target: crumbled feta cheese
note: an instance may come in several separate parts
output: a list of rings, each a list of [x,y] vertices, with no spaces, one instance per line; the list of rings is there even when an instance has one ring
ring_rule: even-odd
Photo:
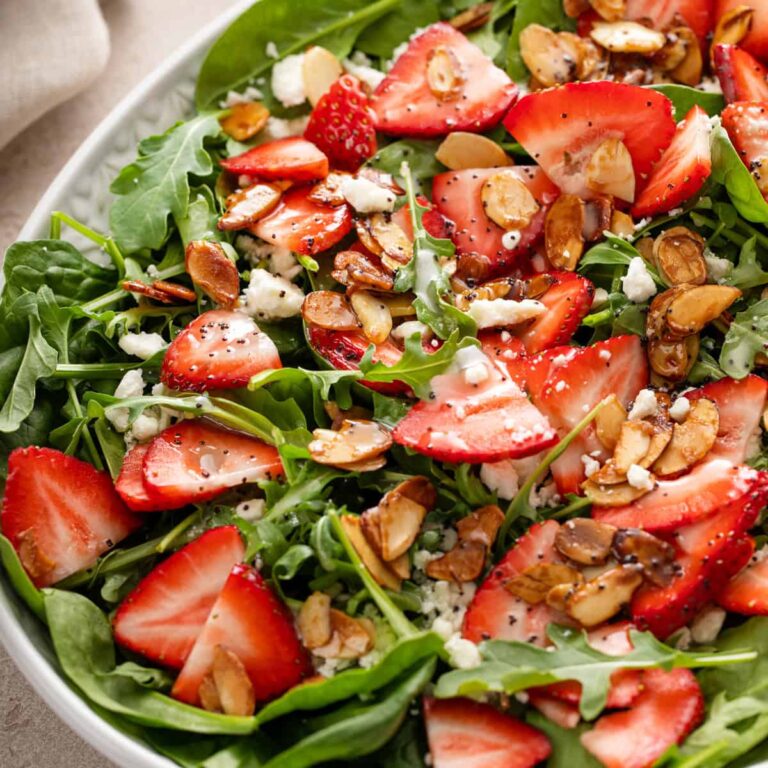
[[[584,467],[586,477],[588,478],[600,470],[601,466],[599,462],[591,456],[587,454],[583,454],[581,457],[581,461]]]
[[[675,422],[681,422],[685,420],[691,408],[690,402],[685,396],[679,396],[669,409],[669,415]]]
[[[733,264],[729,259],[718,257],[707,248],[704,252],[704,257],[706,264],[708,276],[713,282],[718,283],[722,282],[731,272],[733,268]]]
[[[307,98],[304,85],[303,72],[304,54],[297,54],[288,56],[274,64],[272,70],[271,84],[273,95],[286,107],[291,107],[303,104]]]
[[[367,669],[374,666],[382,659],[383,655],[381,651],[376,649],[374,649],[358,659],[358,664],[360,668]]]
[[[263,269],[256,269],[251,272],[250,282],[244,293],[245,310],[249,315],[265,320],[276,320],[292,317],[300,314],[303,301],[305,297],[303,292],[299,287],[282,277],[276,276]]]
[[[127,354],[147,360],[166,347],[167,343],[159,333],[148,333],[144,332],[134,333],[129,332],[120,337],[118,341],[119,347]]]
[[[141,370],[131,370],[126,373],[118,384],[114,394],[117,398],[124,399],[142,396],[145,384]],[[127,432],[129,425],[129,408],[115,408],[107,412],[107,418],[118,432]]]
[[[610,351],[606,349],[602,349],[599,353],[598,355],[600,359],[606,362],[610,361],[612,355]]]
[[[705,92],[722,94],[722,86],[719,78],[715,76],[706,76],[701,79],[701,82],[695,87],[699,90]]]
[[[445,648],[449,655],[450,663],[454,666],[460,669],[470,669],[479,666],[481,662],[481,658],[478,647],[471,641],[462,638],[460,634],[456,632],[445,644]]]
[[[264,499],[258,498],[244,501],[236,505],[235,512],[238,516],[249,522],[256,522],[262,518],[265,510],[266,503]]]
[[[604,305],[608,302],[609,296],[608,291],[602,288],[597,288],[594,293],[591,309],[597,309]]]
[[[479,385],[489,378],[488,366],[485,363],[479,362],[470,365],[463,370],[463,377],[465,382],[469,385]]]
[[[627,481],[631,487],[643,490],[652,490],[654,487],[654,483],[648,470],[636,464],[631,464],[627,473]]]
[[[218,104],[223,109],[230,108],[239,104],[256,101],[263,99],[264,95],[261,90],[254,86],[248,86],[242,93],[232,90],[227,93],[226,98]]]
[[[643,229],[652,221],[652,217],[644,217],[634,224],[634,230],[637,232]]]
[[[269,271],[274,274],[291,280],[301,273],[302,267],[289,249],[269,243],[257,238],[245,235],[239,235],[234,244],[252,265],[257,266],[268,260]]]
[[[515,250],[518,246],[522,238],[521,231],[513,229],[505,232],[502,238],[502,247],[508,250]]]
[[[637,395],[628,416],[628,420],[639,420],[656,415],[658,410],[658,402],[653,391],[649,389],[642,389]]]
[[[557,487],[555,482],[550,482],[539,487],[532,489],[529,501],[532,506],[537,509],[547,507],[557,506],[560,500],[560,497],[557,491]]]
[[[715,641],[720,633],[726,617],[726,611],[718,606],[714,605],[709,605],[700,611],[694,619],[690,626],[691,636],[694,642],[701,644],[710,644]]]
[[[170,423],[170,418],[161,409],[155,408],[150,408],[141,413],[134,421],[129,430],[130,436],[126,431],[126,441],[130,440],[131,438],[140,443],[148,441],[164,430]]]
[[[279,53],[276,44],[272,41],[268,41],[265,48],[265,52],[268,57],[275,59],[279,58]]]
[[[482,463],[480,471],[480,479],[491,491],[496,493],[500,499],[511,500],[517,495],[519,488],[519,477],[510,459],[497,462],[489,463]]]
[[[264,129],[264,135],[273,140],[303,135],[309,120],[309,115],[290,119],[284,119],[270,116]]]
[[[545,305],[538,301],[527,299],[520,301],[501,299],[477,299],[470,304],[468,313],[475,321],[480,329],[485,328],[516,325],[539,316],[546,311]]]
[[[642,257],[635,257],[631,259],[627,275],[621,279],[622,289],[626,296],[634,303],[643,303],[656,294],[657,290],[654,280],[650,274]]]
[[[430,331],[429,327],[423,323],[417,320],[410,320],[402,323],[392,331],[392,336],[397,339],[404,340],[412,336],[417,333],[423,338],[425,334],[429,333]]]
[[[341,187],[342,194],[348,203],[359,213],[390,212],[394,210],[396,195],[391,191],[364,177],[345,177],[342,182]]]
[[[437,634],[444,640],[448,640],[455,632],[453,624],[448,620],[438,616],[431,625],[430,629]]]
[[[667,214],[671,217],[676,217],[682,215],[683,211],[685,210],[681,207],[677,207],[669,210]]]
[[[356,51],[351,57],[343,60],[344,69],[350,74],[357,78],[366,85],[373,92],[386,77],[384,73],[376,69],[371,66],[371,61],[362,51]]]
[[[395,48],[392,53],[392,59],[385,62],[385,67],[388,72],[392,68],[403,53],[407,50],[410,41],[405,41]]]

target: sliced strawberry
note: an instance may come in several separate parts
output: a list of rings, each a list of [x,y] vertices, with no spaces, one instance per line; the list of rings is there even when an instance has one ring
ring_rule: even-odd
[[[239,155],[221,160],[221,165],[229,172],[257,177],[264,179],[274,179],[298,181],[310,181],[326,177],[329,172],[329,159],[315,144],[300,137],[289,137],[268,142],[255,147]]]
[[[437,208],[426,198],[418,195],[417,202],[430,210],[423,213],[422,220],[423,227],[429,234],[438,239],[450,239],[452,226]],[[410,213],[410,207],[407,203],[393,213],[391,217],[394,222],[403,229],[408,239],[412,241],[414,237],[412,221]]]
[[[707,35],[712,31],[714,24],[714,0],[627,0],[624,18],[631,20],[649,20],[653,29],[665,31],[672,27],[682,24],[691,28],[702,43],[706,42]]]
[[[13,450],[8,457],[8,474],[0,517],[0,529],[16,550],[22,563],[35,585],[42,588],[56,583],[76,572],[93,566],[99,556],[109,550],[141,525],[141,520],[130,513],[117,493],[108,474],[98,470],[88,463],[53,449],[35,446]]]
[[[149,443],[136,445],[126,453],[120,472],[115,482],[115,489],[131,511],[142,512],[160,511],[165,509],[165,502],[151,495],[144,482],[143,462],[149,447]]]
[[[551,746],[546,736],[536,729],[505,713],[498,710],[491,705],[464,698],[440,699],[425,697],[423,703],[426,728],[432,767],[437,768],[531,768],[548,757],[551,752]]]
[[[531,689],[527,691],[528,703],[547,718],[561,727],[567,729],[575,728],[579,724],[581,719],[578,704],[567,701],[552,695],[543,689]]]
[[[304,136],[326,152],[334,168],[351,171],[356,171],[362,163],[375,154],[377,147],[375,126],[376,117],[370,106],[369,100],[359,81],[351,75],[345,74],[340,77],[320,99],[313,109]]]
[[[618,138],[624,143],[632,158],[638,188],[671,142],[675,132],[671,101],[666,96],[642,87],[606,81],[567,84],[562,87],[536,92],[523,97],[504,118],[504,126],[537,162],[548,176],[564,192],[575,194],[587,200],[595,194],[587,186],[586,167],[593,153],[607,138]]]
[[[261,331],[249,316],[241,312],[226,310],[211,310],[200,315],[176,336],[166,352],[161,369],[161,382],[174,389],[198,391],[238,388],[246,386],[252,376],[262,371],[282,367],[277,349],[270,337]]]
[[[607,507],[593,506],[592,515],[596,520],[624,528],[641,528],[655,534],[670,532],[708,517],[726,506],[742,506],[749,503],[753,495],[764,481],[757,471],[743,465],[735,466],[727,459],[715,458],[696,466],[690,473],[673,480],[660,480],[657,488],[631,504],[621,507]]]
[[[660,214],[677,207],[694,197],[699,192],[711,173],[712,164],[711,160],[710,141],[711,125],[709,117],[699,106],[694,106],[679,125],[672,141],[653,170],[644,189],[637,199],[632,209],[633,216],[640,218]]]
[[[478,353],[479,358],[487,363],[473,361],[465,370],[473,366],[483,366],[487,377],[480,383],[467,383],[464,371],[437,376],[433,381],[434,399],[418,402],[398,424],[392,434],[395,442],[441,461],[456,463],[465,461],[474,463],[499,461],[506,458],[520,458],[532,455],[557,442],[557,434],[546,419],[514,382],[504,377],[485,356]]]
[[[276,697],[299,683],[311,670],[309,659],[297,636],[291,613],[275,595],[255,568],[243,564],[234,566],[218,596],[198,637],[173,687],[171,695],[178,700],[194,705],[200,705],[199,689],[204,677],[211,671],[215,649],[220,645],[236,655],[245,667],[252,684],[257,702],[263,702]]]
[[[384,133],[397,135],[431,137],[444,135],[452,131],[482,132],[496,125],[517,97],[517,87],[503,71],[495,66],[483,52],[449,24],[441,22],[433,25],[412,38],[407,49],[397,60],[387,76],[377,88],[372,97],[372,106],[376,115],[376,128]],[[428,78],[428,67],[434,56],[439,56],[447,62],[455,76],[455,89],[441,98],[432,92]]]
[[[669,672],[651,668],[644,674],[644,689],[629,711],[604,715],[598,720],[594,728],[581,736],[582,745],[600,760],[606,768],[649,768],[670,747],[681,742],[700,722],[704,713],[704,699],[699,685],[693,673],[686,669],[676,669]]]
[[[478,253],[487,257],[491,262],[493,272],[509,271],[519,257],[532,253],[532,246],[542,235],[547,211],[559,194],[557,189],[539,168],[532,166],[515,166],[503,170],[512,174],[526,185],[541,207],[528,226],[522,230],[519,243],[514,250],[507,250],[501,241],[505,231],[489,218],[484,211],[481,196],[482,187],[485,181],[500,170],[491,168],[451,171],[436,175],[433,180],[433,200],[439,211],[454,224],[451,238],[460,254]]]
[[[766,163],[766,144],[768,140],[768,101],[760,102],[741,102],[727,105],[721,116],[722,123],[746,167],[750,170],[764,197],[768,200],[768,167],[763,167]]]
[[[553,543],[560,526],[557,522],[550,520],[532,526],[516,543],[493,569],[478,589],[466,612],[462,630],[463,637],[477,643],[487,639],[514,640],[533,643],[540,646],[547,645],[546,627],[550,623],[568,623],[567,618],[551,609],[546,603],[530,605],[507,590],[505,585],[532,565],[563,562]]]
[[[718,436],[715,444],[708,454],[709,458],[719,457],[737,464],[746,461],[754,451],[755,437],[759,446],[761,424],[768,396],[768,381],[756,375],[750,375],[741,380],[725,378],[684,394],[691,401],[701,398],[706,398],[714,402],[719,412],[719,423]]]
[[[144,479],[149,493],[159,499],[164,499],[167,510],[208,500],[237,485],[282,477],[283,469],[277,449],[256,438],[229,431],[197,419],[183,421],[166,429],[153,440],[144,458]]]
[[[752,19],[748,33],[739,43],[740,47],[763,62],[768,63],[768,5],[760,0],[752,0],[748,2],[741,0],[716,0],[716,20],[721,19],[724,14],[739,6],[748,5],[753,11]]]
[[[728,103],[743,101],[763,101],[768,100],[768,69],[748,53],[735,45],[727,45],[719,44],[714,47],[714,55],[715,69],[725,98]]]
[[[225,526],[207,531],[156,566],[130,593],[119,606],[113,621],[113,629],[116,641],[124,647],[166,667],[181,669],[204,625],[213,606],[233,567],[243,559],[245,552],[244,544],[236,526]]]
[[[726,610],[747,615],[768,615],[768,547],[764,547],[752,556],[746,567],[733,578],[717,596],[717,602]]]
[[[486,329],[479,332],[478,337],[483,352],[503,374],[509,376],[523,391],[527,391],[528,381],[532,374],[532,368],[531,361],[537,359],[528,356],[523,343],[518,337],[512,335],[509,331],[503,330]]]
[[[275,209],[257,222],[249,229],[252,233],[270,243],[304,255],[314,255],[330,248],[340,241],[351,229],[353,225],[352,213],[348,205],[328,206],[314,202],[308,196],[312,187],[303,186],[288,190],[283,196]]]

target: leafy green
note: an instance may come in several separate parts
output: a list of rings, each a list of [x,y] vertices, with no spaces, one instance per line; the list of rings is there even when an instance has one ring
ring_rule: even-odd
[[[753,237],[745,242],[741,249],[738,262],[726,280],[727,284],[732,285],[743,290],[761,286],[768,283],[768,272],[764,271],[757,257],[757,239]]]
[[[724,107],[724,100],[722,94],[704,91],[680,84],[664,83],[648,87],[663,94],[672,101],[674,107],[675,119],[678,122],[684,119],[693,106],[700,106],[710,116],[720,115]]]
[[[444,171],[445,167],[436,159],[435,154],[439,143],[435,141],[404,139],[389,144],[381,149],[368,161],[368,165],[384,172],[389,173],[399,180],[403,179],[401,169],[404,162],[408,163],[416,192],[420,194],[429,193],[431,189],[431,181],[434,176]]]
[[[551,742],[553,749],[547,764],[547,768],[601,768],[602,764],[583,747],[580,738],[591,726],[583,724],[574,728],[564,728],[537,711],[530,711],[526,718],[527,722],[545,733]]]
[[[366,53],[383,59],[390,58],[395,48],[409,39],[416,29],[425,27],[440,20],[438,0],[401,0],[398,8],[367,27],[360,35],[355,44],[356,48]]]
[[[629,242],[612,234],[608,233],[605,239],[591,248],[582,258],[579,263],[579,272],[587,272],[589,267],[597,265],[628,266],[633,258],[641,257],[640,252]],[[646,261],[646,267],[658,286],[667,287],[654,266]]]
[[[763,299],[753,304],[747,309],[736,314],[726,334],[722,347],[719,359],[720,366],[725,374],[737,379],[742,379],[748,375],[754,366],[755,356],[768,350],[768,299]]]
[[[14,547],[6,537],[0,534],[0,561],[3,565],[10,581],[17,593],[36,616],[45,622],[45,615],[43,595],[33,584],[22,564]]]
[[[214,194],[208,186],[201,186],[190,189],[188,206],[184,215],[175,215],[175,220],[183,245],[186,246],[190,241],[203,239],[208,240],[220,240],[221,233],[217,226],[218,218],[218,213]]]
[[[33,445],[43,445],[51,431],[54,415],[54,406],[50,400],[38,398],[33,409],[26,419],[19,424],[17,430],[9,433],[0,433],[0,493],[7,475],[7,457],[13,449]]]
[[[205,176],[213,171],[213,160],[204,145],[206,139],[220,135],[220,127],[215,115],[201,115],[187,122],[178,123],[164,133],[144,139],[139,143],[137,160],[122,169],[111,185],[111,191],[118,196],[110,211],[110,227],[117,243],[124,252],[132,253],[146,249],[159,249],[165,242],[169,234],[168,216],[172,215],[177,220],[186,220],[190,203],[190,175]]]

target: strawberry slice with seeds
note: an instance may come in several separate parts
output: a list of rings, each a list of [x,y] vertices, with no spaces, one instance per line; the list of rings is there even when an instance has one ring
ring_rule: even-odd
[[[330,159],[334,168],[350,171],[356,171],[360,165],[375,154],[377,147],[375,124],[376,117],[370,105],[369,100],[358,79],[346,73],[332,84],[327,93],[322,96],[313,109],[304,136],[324,151]]]
[[[739,6],[749,6],[753,12],[751,23],[747,34],[739,43],[740,47],[761,61],[768,63],[768,6],[763,2],[744,2],[744,0],[716,0],[716,8],[715,19],[720,20],[724,14]]]
[[[211,310],[200,315],[178,334],[166,351],[161,370],[161,381],[171,388],[181,390],[204,391],[210,389],[227,389],[245,387],[252,376],[262,371],[282,367],[277,349],[271,338],[260,330],[255,322],[245,313],[227,310]]]
[[[216,648],[219,644],[237,656],[244,667],[251,681],[257,702],[265,702],[278,696],[299,683],[311,670],[309,659],[297,636],[291,613],[265,582],[257,570],[245,564],[238,564],[232,568],[182,669],[174,684],[171,694],[174,698],[192,705],[200,705],[199,689],[204,677],[210,673]]]
[[[149,490],[144,482],[144,474],[143,465],[145,456],[149,449],[149,443],[136,445],[127,452],[123,460],[120,472],[115,482],[115,489],[131,511],[142,512],[160,511],[166,508],[164,500],[157,498],[150,494]]]
[[[650,26],[654,29],[665,31],[672,27],[682,24],[691,28],[703,45],[706,41],[707,35],[712,31],[714,24],[714,0],[627,0],[624,18],[636,21],[646,20],[651,22]]]
[[[549,520],[532,526],[516,543],[493,569],[478,589],[466,612],[462,629],[463,637],[477,643],[488,639],[515,640],[545,646],[549,643],[546,634],[546,628],[549,623],[569,624],[567,617],[555,611],[545,603],[531,605],[507,590],[506,585],[529,567],[540,564],[559,563],[564,562],[554,546],[554,540],[560,526],[556,521]]]
[[[678,126],[677,131],[671,143],[652,172],[645,187],[632,208],[632,215],[639,218],[655,215],[666,212],[693,198],[700,190],[711,174],[712,164],[710,146],[711,123],[707,114],[698,106],[694,106]]]
[[[247,483],[279,478],[283,475],[282,463],[276,449],[256,438],[229,431],[199,420],[185,420],[166,429],[152,441],[144,458],[144,482],[150,494],[164,501],[168,510],[211,499],[228,489]]]
[[[439,174],[433,178],[433,201],[440,213],[453,223],[451,238],[460,254],[477,253],[489,258],[492,273],[507,271],[522,257],[532,253],[532,248],[542,235],[547,211],[558,196],[558,190],[539,168],[532,166],[515,166],[503,169],[505,174],[511,174],[526,185],[540,207],[527,227],[521,230],[519,242],[514,249],[506,249],[502,241],[505,231],[485,214],[481,196],[483,184],[500,170],[491,168],[458,170]]]
[[[587,166],[594,152],[606,139],[619,139],[624,143],[632,159],[637,185],[648,175],[672,140],[675,130],[671,101],[661,94],[638,86],[605,81],[579,83],[569,83],[561,87],[532,93],[522,98],[504,118],[504,126],[538,163],[546,174],[562,191],[588,199],[596,194],[587,185]]]
[[[310,181],[327,177],[329,170],[329,159],[314,143],[299,137],[290,137],[268,142],[255,147],[239,155],[221,160],[221,166],[231,173],[247,175],[269,180]]]
[[[181,669],[204,625],[217,598],[233,567],[242,560],[245,554],[244,544],[236,526],[224,526],[207,531],[156,566],[129,594],[120,605],[113,620],[113,629],[116,641],[125,648],[137,653],[154,662],[173,669]]]
[[[535,728],[487,704],[464,698],[440,699],[425,697],[423,703],[425,721],[432,768],[531,768],[547,758],[551,752],[551,746],[546,736]]]
[[[0,528],[4,536],[9,539],[31,579],[40,588],[50,586],[76,572],[93,566],[98,558],[139,527],[142,520],[130,513],[116,491],[108,474],[98,470],[88,463],[53,449],[33,446],[15,449],[10,453],[5,494],[0,512]]]
[[[719,44],[714,47],[714,54],[715,70],[721,85],[724,97],[728,103],[743,101],[763,101],[768,100],[768,68],[748,53],[735,45],[727,45]]]
[[[699,685],[693,673],[686,669],[676,669],[669,672],[652,668],[644,674],[644,689],[630,709],[624,712],[603,715],[597,722],[594,728],[581,736],[582,745],[608,768],[649,768],[669,748],[682,742],[689,733],[700,723],[704,713],[704,698]]]
[[[728,105],[721,114],[722,124],[745,165],[750,171],[764,197],[768,200],[768,162],[766,158],[766,148],[768,140],[768,100],[759,102],[740,102]]]
[[[271,244],[279,246],[304,255],[313,255],[326,250],[335,245],[347,235],[353,226],[353,219],[350,207],[346,204],[339,206],[329,206],[314,202],[310,197],[312,186],[303,186],[288,190],[283,196],[275,209],[250,227],[251,232]]]
[[[717,603],[727,610],[746,615],[768,615],[768,547],[764,547],[752,556],[747,566],[732,579],[717,596]]]

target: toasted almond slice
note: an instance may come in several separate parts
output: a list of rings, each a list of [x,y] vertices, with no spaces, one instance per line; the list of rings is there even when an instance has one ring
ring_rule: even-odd
[[[627,421],[622,425],[619,438],[614,452],[613,461],[615,470],[625,476],[632,464],[638,464],[647,454],[651,446],[651,440],[654,430],[653,426],[647,422],[636,420]]]
[[[360,516],[361,529],[366,539],[374,551],[376,552],[377,556],[383,559],[382,552],[381,527],[381,516],[379,506],[366,509]]]
[[[360,420],[345,420],[338,431],[323,429],[314,429],[313,438],[308,447],[313,460],[321,464],[334,465],[349,465],[375,458],[387,451],[393,445],[390,433],[374,421]]]
[[[632,21],[616,21],[614,22],[596,22],[590,32],[592,40],[612,53],[635,53],[643,55],[653,55],[662,49],[666,41],[665,35],[659,32]]]
[[[487,548],[479,541],[464,541],[458,543],[453,549],[438,559],[430,561],[426,567],[426,572],[429,577],[438,580],[452,581],[461,583],[478,579],[484,568],[487,555]]]
[[[619,471],[613,458],[606,461],[601,468],[589,476],[589,480],[601,487],[614,486],[622,485],[627,482],[626,469]]]
[[[371,166],[364,165],[357,171],[356,176],[359,178],[364,178],[392,192],[397,196],[405,195],[406,191],[396,181],[392,174]]]
[[[437,500],[437,492],[434,486],[430,480],[423,476],[414,476],[404,481],[388,493],[396,493],[406,497],[426,508],[429,511],[433,509]]]
[[[705,247],[705,241],[699,234],[685,227],[679,226],[665,231],[656,238],[653,244],[653,259],[662,276],[671,286],[684,284],[703,285],[707,280],[707,268],[703,255]]]
[[[751,29],[754,13],[754,8],[745,4],[733,7],[724,13],[717,22],[713,35],[711,46],[711,53],[715,47],[720,44],[738,45]]]
[[[528,226],[540,207],[535,198],[526,185],[515,176],[512,172],[501,170],[488,178],[483,184],[481,190],[481,198],[484,211],[489,218],[504,229],[522,229]]]
[[[583,626],[589,628],[605,622],[617,614],[630,600],[635,591],[642,584],[642,569],[635,566],[621,565],[607,571],[576,589],[566,602],[566,612]]]
[[[364,334],[369,341],[375,344],[380,344],[387,340],[392,329],[392,317],[386,304],[374,295],[364,290],[358,290],[351,294],[349,300],[362,328]]]
[[[343,73],[343,68],[338,58],[331,52],[321,46],[312,46],[305,52],[302,67],[302,73],[304,89],[311,105],[315,106],[322,96],[326,94],[332,85]]]
[[[554,563],[532,565],[520,574],[509,581],[505,586],[508,591],[532,605],[538,604],[545,601],[548,593],[552,588],[561,584],[575,585],[583,582],[583,577],[579,571],[567,565]]]
[[[259,102],[243,102],[233,106],[227,115],[219,120],[223,132],[238,142],[245,142],[251,139],[266,126],[270,113],[266,106]]]
[[[600,17],[606,21],[618,21],[624,18],[626,11],[626,0],[588,0],[591,6]]]
[[[245,228],[253,224],[276,208],[282,196],[282,190],[275,184],[264,182],[259,182],[230,195],[226,198],[226,212],[219,218],[218,225],[219,230],[235,230]]]
[[[494,281],[465,290],[455,296],[455,303],[457,307],[463,311],[467,311],[472,303],[477,300],[485,300],[502,299],[507,297],[511,291],[513,286],[507,278],[502,280]]]
[[[578,585],[566,583],[557,585],[551,588],[547,594],[545,599],[548,606],[562,613],[566,613],[567,602],[573,594]]]
[[[384,496],[378,506],[379,514],[379,526],[382,558],[388,562],[395,560],[408,551],[421,531],[421,527],[428,510],[420,504],[394,490]]]
[[[635,225],[631,216],[623,211],[614,210],[611,215],[610,231],[621,237],[628,237],[635,235]]]
[[[590,518],[575,518],[562,524],[555,537],[554,546],[561,554],[579,564],[592,566],[604,563],[610,554],[613,541],[617,530],[614,526],[599,522]]]
[[[599,411],[595,420],[596,434],[602,445],[608,450],[613,451],[620,437],[622,425],[627,420],[627,411],[618,399],[617,395],[611,394],[603,408]]]
[[[568,32],[561,32],[559,37],[571,41],[578,46],[579,56],[577,63],[577,80],[601,79],[607,75],[608,61],[605,51],[594,43],[591,39]]]
[[[341,191],[343,182],[347,178],[352,178],[352,174],[339,171],[332,171],[327,177],[313,186],[307,198],[322,205],[327,205],[333,207],[339,206],[344,204],[346,200]]]
[[[161,291],[170,297],[176,300],[188,302],[194,302],[197,297],[194,291],[182,285],[163,280],[155,280],[152,284],[153,290]]]
[[[302,305],[302,316],[306,322],[325,329],[341,331],[358,329],[360,324],[345,295],[335,291],[320,290],[309,293],[305,298]]]
[[[547,257],[552,265],[557,269],[575,271],[584,249],[585,203],[579,197],[569,194],[562,194],[548,211],[545,222],[545,244]]]
[[[33,579],[40,580],[52,573],[56,567],[57,563],[49,558],[45,552],[39,546],[34,529],[30,528],[18,534],[17,539],[17,550],[19,558],[26,571]]]
[[[415,295],[409,292],[407,293],[392,293],[384,295],[377,293],[377,298],[387,307],[392,318],[404,318],[416,316],[416,309],[414,305]]]
[[[364,245],[382,258],[383,263],[393,271],[410,261],[413,255],[413,247],[405,233],[390,217],[382,213],[372,215],[361,221],[362,227],[368,233],[368,242],[360,238]],[[373,250],[368,245],[369,241],[373,241]],[[360,236],[360,226],[357,232]]]
[[[345,659],[354,659],[359,658],[372,650],[375,642],[375,630],[368,620],[354,618],[336,609],[331,609],[330,618],[333,630],[333,640],[325,646],[314,649],[314,654],[321,657]]]
[[[120,284],[123,290],[150,298],[165,304],[174,304],[180,301],[189,302],[195,301],[197,297],[194,291],[180,285],[161,280],[156,280],[150,285],[134,280],[125,280]]]
[[[202,708],[209,712],[222,713],[223,711],[221,700],[212,675],[209,673],[203,677],[198,690],[198,694]]]
[[[213,663],[211,672],[220,700],[222,709],[225,714],[244,717],[253,715],[256,703],[254,689],[245,667],[239,657],[235,653],[218,644],[214,649]]]
[[[352,515],[342,515],[340,519],[342,526],[352,546],[364,565],[378,584],[394,591],[399,592],[401,588],[401,580],[381,559],[370,545],[362,531],[360,518]]]
[[[691,361],[685,341],[663,341],[651,339],[648,343],[647,350],[649,362],[652,370],[662,378],[672,382],[682,381],[686,377]]]
[[[232,260],[227,257],[226,253],[220,243],[206,240],[194,240],[187,245],[185,253],[185,267],[193,282],[217,304],[224,307],[233,307],[239,298],[240,280],[237,268]]]
[[[359,473],[376,471],[382,468],[386,465],[386,457],[382,455],[374,458],[359,461],[346,464],[337,464],[333,466],[351,472],[355,472]]]
[[[411,565],[408,553],[404,553],[403,555],[388,563],[389,568],[401,579],[406,580],[411,577]]]
[[[650,491],[636,488],[627,483],[611,485],[600,485],[590,480],[586,480],[582,485],[585,495],[596,505],[609,507],[624,506],[629,504],[645,495]]]
[[[649,339],[669,340],[673,339],[677,340],[679,337],[671,333],[666,323],[667,314],[670,306],[674,300],[683,295],[688,288],[684,286],[675,286],[663,292],[656,295],[653,299],[649,307],[646,320],[646,334]]]
[[[704,327],[717,318],[741,297],[742,293],[738,288],[722,285],[702,285],[689,287],[673,299],[667,310],[665,320],[667,326],[672,333],[682,336],[688,336],[700,332]]]
[[[646,262],[650,263],[654,263],[653,249],[654,245],[654,238],[646,236],[633,243],[635,247]]]
[[[620,563],[641,565],[646,578],[660,586],[668,584],[674,574],[675,550],[673,546],[644,531],[637,529],[621,529],[616,534],[613,544],[613,554]]]
[[[666,41],[664,47],[653,56],[652,61],[653,66],[663,72],[669,72],[675,69],[684,62],[688,53],[688,43],[686,37],[679,35],[674,29],[668,31],[666,35]]]
[[[323,407],[327,415],[332,421],[332,430],[339,430],[344,420],[371,420],[371,411],[360,406],[354,405],[347,409],[342,410],[335,401],[324,401]]]
[[[658,420],[653,426],[653,432],[648,451],[644,457],[637,463],[642,468],[650,468],[656,460],[660,457],[667,447],[672,439],[673,429],[672,424],[668,421],[664,422]]]
[[[455,100],[459,97],[464,87],[465,80],[459,60],[451,48],[441,45],[431,50],[428,55],[427,62],[426,77],[428,86],[433,95],[439,99],[445,101]]]
[[[499,530],[504,520],[504,513],[497,505],[488,505],[474,511],[469,515],[459,520],[456,525],[460,541],[478,541],[484,544],[489,551],[494,543]]]
[[[488,138],[478,134],[460,131],[449,133],[438,147],[435,156],[437,160],[451,170],[458,170],[472,168],[488,168],[508,166],[513,164],[512,160],[506,153],[499,144]]]
[[[620,139],[610,138],[602,142],[591,156],[587,166],[587,187],[596,192],[617,197],[628,202],[633,202],[635,197],[635,175],[631,156],[626,146]]]
[[[305,648],[312,649],[326,645],[331,639],[333,632],[331,621],[331,599],[326,593],[316,591],[303,603],[297,618],[297,627]]]
[[[660,457],[653,465],[653,470],[657,475],[666,476],[678,474],[693,466],[707,455],[716,441],[719,428],[719,414],[716,406],[712,401],[702,398],[694,402],[684,422],[674,425],[671,441]]]
[[[614,201],[612,196],[600,194],[594,195],[592,199],[585,201],[585,216],[583,234],[585,239],[589,242],[594,242],[603,239],[605,230],[610,229],[612,216],[614,208]]]
[[[482,2],[467,9],[449,20],[449,23],[456,29],[464,33],[478,29],[486,24],[490,19],[494,4],[493,2]]]
[[[671,32],[686,42],[686,55],[682,62],[670,72],[671,78],[676,82],[694,87],[701,82],[704,64],[704,60],[699,42],[695,33],[687,27],[675,27]]]
[[[519,39],[520,55],[531,74],[545,87],[552,87],[576,80],[581,48],[571,37],[563,37],[549,28],[539,24],[529,24],[521,31]]]
[[[354,250],[338,252],[334,258],[334,269],[331,274],[336,281],[350,288],[360,288],[381,291],[393,291],[394,281],[390,270],[383,265],[377,257]]]

